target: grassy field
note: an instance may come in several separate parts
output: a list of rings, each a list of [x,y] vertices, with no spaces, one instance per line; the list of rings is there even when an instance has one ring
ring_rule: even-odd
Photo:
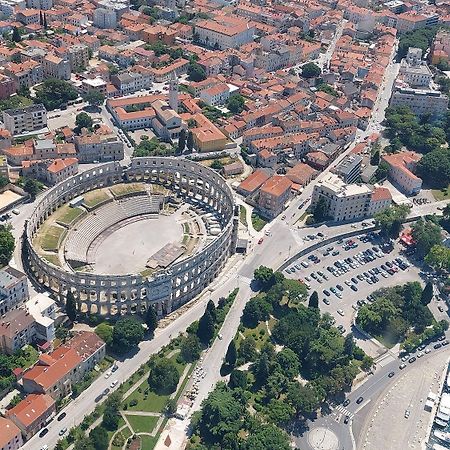
[[[120,434],[121,434],[123,438],[119,441],[122,442],[126,442],[126,441],[132,434],[131,430],[127,427],[122,430],[121,430]],[[123,444],[121,445],[117,445],[111,444],[111,450],[122,450],[123,446]]]
[[[218,158],[207,159],[205,160],[199,161],[201,165],[208,167],[210,167],[213,162],[215,161],[219,161],[222,165],[226,165],[234,162],[238,159],[227,156],[226,157]]]
[[[57,254],[52,255],[48,254],[43,254],[42,257],[49,262],[56,266],[61,267],[61,263]]]
[[[444,188],[440,190],[432,190],[432,193],[436,201],[438,201],[450,199],[450,185],[446,188]]]
[[[58,248],[58,244],[60,241],[61,237],[65,231],[65,229],[61,227],[57,226],[49,226],[47,227],[43,227],[42,232],[39,238],[40,243],[42,250],[52,251],[56,251]]]
[[[92,208],[105,201],[110,198],[110,197],[106,191],[106,190],[102,189],[100,190],[95,190],[84,194],[84,203],[88,208]]]
[[[161,412],[164,408],[169,396],[165,395],[159,395],[150,390],[147,380],[144,380],[141,384],[125,401],[130,405],[130,401],[135,400],[138,402],[137,405],[128,407],[128,410],[132,411],[136,411],[153,412],[157,413]],[[148,390],[146,395],[146,390]]]
[[[123,184],[118,184],[111,187],[110,186],[110,190],[116,197],[120,197],[123,196],[127,194],[136,193],[145,191],[145,186],[140,183],[121,183]]]
[[[248,226],[247,222],[246,213],[246,209],[244,206],[240,205],[239,207],[240,215],[240,221],[243,225],[247,227]]]
[[[267,221],[260,216],[255,212],[253,212],[251,217],[253,226],[256,231],[261,231],[267,223]]]
[[[57,210],[55,214],[55,220],[59,223],[68,226],[77,218],[81,216],[85,211],[77,207],[73,208],[68,205],[65,205]]]
[[[256,328],[245,328],[244,333],[243,331],[244,338],[246,338],[252,336],[255,340],[256,346],[259,351],[268,340],[269,336],[267,328],[265,322],[260,322]]]
[[[127,419],[135,433],[139,433],[144,432],[151,433],[155,427],[159,418],[155,416],[146,416],[130,415],[126,415]]]
[[[153,450],[157,442],[158,438],[159,437],[154,437],[146,435],[142,435],[141,437],[140,435],[141,441],[141,450]]]

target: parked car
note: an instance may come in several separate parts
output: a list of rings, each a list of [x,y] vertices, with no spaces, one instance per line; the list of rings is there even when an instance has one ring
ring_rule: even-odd
[[[345,407],[349,405],[351,401],[349,400],[351,399],[347,399],[343,402],[343,406]]]
[[[57,418],[57,421],[60,421],[66,417],[66,412],[62,412]]]
[[[356,401],[357,404],[359,404],[363,402],[364,399],[361,395]]]
[[[48,432],[49,431],[48,428],[44,428],[40,431],[39,436],[40,437],[41,437],[45,436]]]

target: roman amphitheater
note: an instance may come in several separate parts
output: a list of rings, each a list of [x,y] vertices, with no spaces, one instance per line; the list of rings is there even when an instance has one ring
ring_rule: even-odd
[[[106,315],[140,313],[153,304],[160,314],[166,314],[198,295],[220,272],[230,255],[235,252],[237,235],[238,219],[232,192],[224,180],[214,171],[191,161],[173,158],[149,157],[133,159],[127,167],[115,162],[108,163],[70,178],[51,189],[41,198],[25,226],[23,246],[24,264],[33,278],[63,299],[69,290],[73,292],[81,311]]]

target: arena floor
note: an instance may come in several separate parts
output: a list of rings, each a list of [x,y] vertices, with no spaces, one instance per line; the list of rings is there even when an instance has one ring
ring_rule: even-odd
[[[111,234],[99,245],[94,259],[93,272],[100,274],[114,274],[119,275],[142,272],[145,268],[147,260],[156,252],[169,243],[181,243],[183,238],[183,230],[182,226],[176,219],[177,214],[167,216],[161,215],[156,219],[147,219],[138,221],[127,225],[117,230]]]

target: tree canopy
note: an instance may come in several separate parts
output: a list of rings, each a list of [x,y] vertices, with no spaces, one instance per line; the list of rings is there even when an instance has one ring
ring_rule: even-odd
[[[397,206],[392,206],[378,213],[374,216],[376,223],[380,226],[382,234],[387,237],[394,238],[398,237],[401,227],[402,222],[404,221],[407,216],[409,212],[409,207],[406,205],[399,205]]]
[[[0,224],[0,264],[4,265],[8,264],[11,258],[14,251],[15,245],[15,241],[14,237],[11,232],[10,229]]]
[[[80,113],[76,115],[75,123],[78,129],[80,129],[80,130],[84,128],[88,129],[92,127],[93,125],[93,120],[91,116],[85,112],[80,112]]]
[[[113,346],[116,352],[121,353],[125,353],[138,345],[144,339],[144,329],[141,324],[134,318],[122,318],[117,321],[113,328],[112,341]]]
[[[314,63],[310,62],[302,66],[302,76],[306,78],[313,78],[318,77],[320,76],[322,72],[319,66],[318,66]]]
[[[241,113],[244,109],[245,99],[242,95],[238,94],[233,94],[235,95],[231,95],[227,101],[227,107],[232,113],[237,114]]]
[[[188,77],[190,81],[198,82],[206,79],[206,73],[202,66],[201,66],[197,63],[193,62],[189,64],[187,71]]]
[[[150,372],[148,382],[151,389],[157,393],[166,395],[175,392],[179,381],[180,375],[174,362],[169,359],[161,358],[156,361]]]
[[[441,230],[440,226],[433,222],[429,220],[420,219],[412,225],[412,236],[415,242],[416,253],[420,258],[424,258],[429,252],[434,245],[440,244],[442,240],[441,235]]]
[[[36,93],[36,102],[43,104],[48,111],[58,108],[69,101],[74,100],[78,97],[78,93],[71,83],[66,81],[52,78],[46,78],[44,82],[35,89]]]
[[[98,106],[104,103],[105,97],[101,92],[95,89],[91,89],[83,95],[83,99],[92,106]]]

